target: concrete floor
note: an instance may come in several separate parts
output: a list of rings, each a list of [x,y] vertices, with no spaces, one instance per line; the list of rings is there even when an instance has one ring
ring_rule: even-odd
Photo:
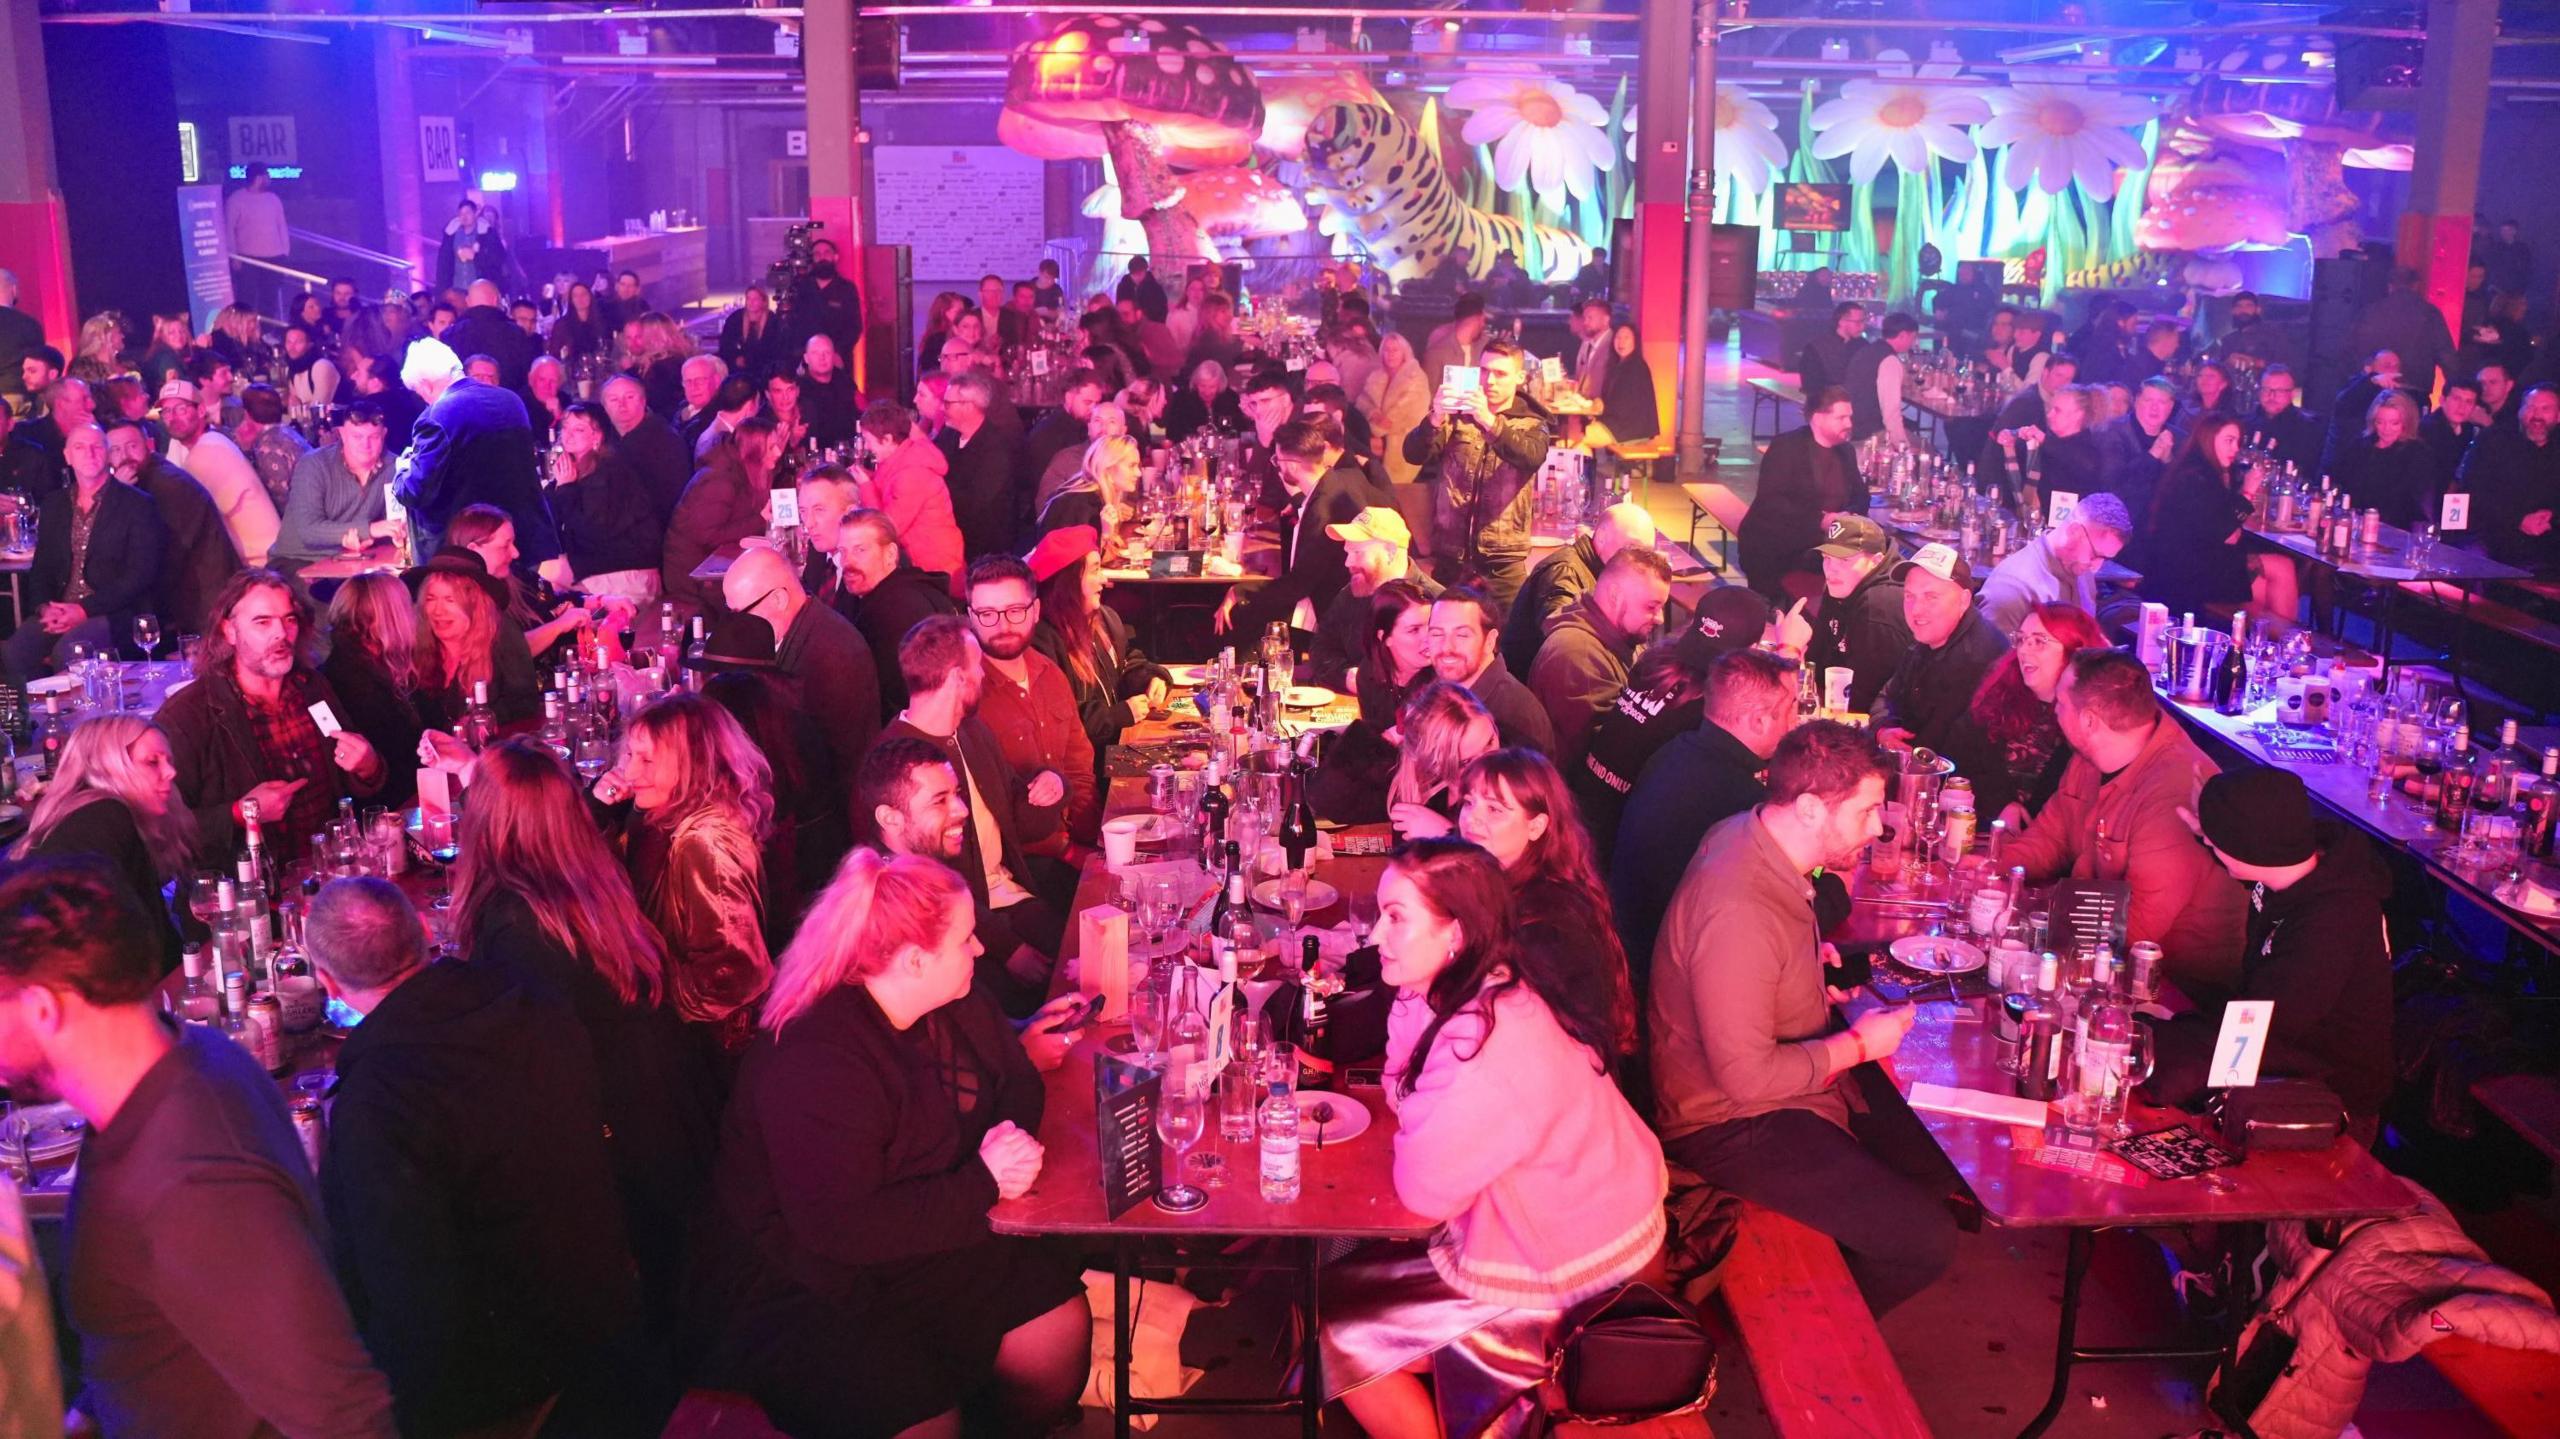
[[[1963,1236],[1949,1276],[1881,1321],[1906,1382],[1940,1439],[2002,1439],[2017,1432],[2042,1405],[2051,1385],[2064,1249],[2061,1231],[1986,1229]],[[2155,1439],[2192,1434],[2212,1422],[2203,1397],[2210,1364],[2126,1363],[2076,1367],[2053,1439]],[[2083,1305],[2080,1339],[2090,1345],[2191,1342],[2170,1291],[2167,1262],[2157,1244],[2140,1234],[2102,1235]],[[1195,1395],[1269,1393],[1282,1372],[1272,1347],[1286,1325],[1286,1306],[1276,1288],[1251,1286],[1224,1307],[1197,1311],[1183,1346],[1185,1363],[1208,1371]],[[2499,1431],[2476,1416],[2422,1361],[2377,1369],[2356,1429],[2367,1439],[2496,1439]],[[1730,349],[1718,352],[1710,377],[1707,432],[1725,439],[1721,479],[1748,496],[1754,471],[1743,375],[1763,372]],[[1718,1392],[1707,1413],[1716,1439],[1761,1439],[1774,1434],[1738,1344],[1721,1351]],[[1295,1434],[1295,1419],[1166,1419],[1153,1433],[1177,1439],[1211,1435]],[[1676,486],[1663,484],[1643,498],[1660,526],[1679,539],[1689,536],[1690,507]],[[1109,1416],[1087,1409],[1077,1434],[1108,1434]],[[1332,1429],[1357,1432],[1345,1416]]]

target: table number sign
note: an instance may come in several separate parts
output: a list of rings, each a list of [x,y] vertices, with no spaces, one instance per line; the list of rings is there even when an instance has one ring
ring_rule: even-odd
[[[2273,1001],[2233,1001],[2228,1004],[2215,1043],[2206,1085],[2213,1088],[2254,1086],[2271,1020]]]
[[[2047,496],[2047,531],[2058,530],[2074,518],[2081,497],[2076,492],[2054,491]]]
[[[1097,1143],[1106,1211],[1113,1220],[1139,1202],[1153,1196],[1162,1186],[1161,1154],[1155,1123],[1162,1073],[1100,1052],[1095,1058]]]
[[[2468,511],[2471,498],[2467,493],[2457,492],[2443,496],[2439,528],[2444,534],[2467,530],[2468,524]]]
[[[776,527],[797,528],[801,522],[798,507],[796,490],[787,488],[775,488],[770,491],[769,498],[772,522]]]

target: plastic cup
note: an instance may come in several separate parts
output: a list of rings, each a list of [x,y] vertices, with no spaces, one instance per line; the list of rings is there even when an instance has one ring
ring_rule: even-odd
[[[1101,828],[1106,863],[1114,870],[1128,867],[1136,862],[1141,822],[1136,816],[1123,816],[1106,821]]]

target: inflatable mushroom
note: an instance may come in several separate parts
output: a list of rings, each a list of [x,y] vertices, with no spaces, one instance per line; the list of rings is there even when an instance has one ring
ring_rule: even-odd
[[[1302,234],[1308,218],[1296,195],[1265,172],[1236,166],[1197,172],[1184,177],[1185,205],[1212,239],[1248,240]]]
[[[1172,173],[1176,165],[1230,165],[1244,158],[1263,126],[1263,106],[1255,80],[1223,48],[1189,25],[1128,15],[1092,15],[1069,18],[1013,52],[998,136],[1020,152],[1048,159],[1110,157],[1119,182],[1122,216],[1141,222],[1156,257],[1188,256],[1197,246],[1198,225],[1180,212],[1185,192]]]

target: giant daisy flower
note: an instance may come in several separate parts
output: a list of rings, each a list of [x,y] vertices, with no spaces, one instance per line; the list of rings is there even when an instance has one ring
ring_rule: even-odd
[[[1767,105],[1733,85],[1717,85],[1715,162],[1718,172],[1732,181],[1737,190],[1755,194],[1767,188],[1775,172],[1784,170],[1789,156],[1784,142],[1777,134],[1777,118]],[[1641,162],[1636,113],[1631,110],[1624,117],[1626,156],[1630,162]]]
[[[1472,112],[1460,135],[1468,145],[1492,144],[1496,181],[1507,190],[1527,180],[1539,198],[1560,204],[1566,194],[1583,199],[1593,194],[1597,172],[1614,168],[1617,155],[1605,132],[1608,111],[1595,99],[1577,92],[1571,85],[1534,75],[1495,75],[1464,78],[1451,86],[1445,100],[1450,108]]]
[[[2048,194],[2060,194],[2076,179],[2092,198],[2111,199],[2124,170],[2142,166],[2146,159],[2139,141],[2125,128],[2152,120],[2158,111],[2148,101],[2130,95],[2092,90],[2082,85],[2021,83],[1986,95],[1993,116],[1978,132],[1984,148],[2009,147],[2008,182],[2021,191],[2031,182]]]
[[[1852,179],[1862,184],[1872,181],[1888,157],[1906,173],[1923,173],[1934,155],[1961,162],[1973,159],[1977,147],[1962,127],[1982,123],[1990,109],[1978,95],[1960,88],[1902,80],[1852,80],[1844,85],[1840,96],[1817,107],[1810,118],[1817,133],[1812,154],[1822,158],[1850,157]]]

